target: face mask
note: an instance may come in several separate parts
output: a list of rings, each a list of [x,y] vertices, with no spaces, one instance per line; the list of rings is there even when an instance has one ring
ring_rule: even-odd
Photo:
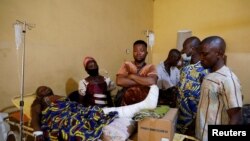
[[[191,56],[187,56],[187,54],[185,53],[181,55],[183,56],[182,57],[184,61],[190,61],[191,60]]]
[[[91,76],[98,76],[99,74],[99,69],[97,68],[95,69],[86,69],[87,73]]]

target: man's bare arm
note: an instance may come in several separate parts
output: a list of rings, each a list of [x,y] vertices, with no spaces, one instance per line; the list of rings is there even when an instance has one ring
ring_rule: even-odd
[[[242,123],[241,112],[241,108],[239,107],[235,108],[232,108],[227,110],[227,111],[229,118],[229,124],[232,125],[237,124],[241,124]]]
[[[139,76],[134,74],[130,74],[129,76],[128,74],[128,78],[129,78],[137,83],[137,84],[145,86],[150,86],[157,83],[157,81],[158,77],[156,75],[146,76]]]
[[[40,120],[41,109],[41,105],[38,103],[33,103],[31,107],[31,117],[32,117],[31,121],[31,125],[34,130],[35,131],[39,131],[41,130],[40,126],[41,118]]]
[[[128,77],[128,76],[121,75],[117,75],[116,79],[116,83],[118,86],[125,87],[129,87],[138,85],[138,83],[137,83],[133,80],[129,78]]]

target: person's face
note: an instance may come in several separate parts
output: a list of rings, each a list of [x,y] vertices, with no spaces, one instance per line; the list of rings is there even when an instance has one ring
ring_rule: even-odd
[[[173,58],[172,62],[172,66],[177,66],[178,64],[181,60],[181,56],[177,56]]]
[[[39,98],[40,99],[46,96],[48,96],[53,95],[53,91],[51,90],[52,89],[46,86],[40,86],[39,89],[38,87],[36,92],[37,98]]]
[[[204,68],[213,68],[216,64],[218,60],[219,54],[218,50],[217,48],[213,48],[211,45],[207,44],[203,45],[201,47],[201,63]]]
[[[189,43],[187,43],[183,45],[183,48],[181,52],[183,55],[185,53],[189,58],[192,54],[192,47],[191,42]]]
[[[98,68],[98,66],[96,62],[92,60],[88,62],[86,68],[86,69],[90,69],[89,70]]]
[[[97,63],[93,60],[92,60],[88,62],[86,68],[86,72],[91,76],[98,76],[99,75],[99,71]]]
[[[140,44],[138,44],[134,46],[133,49],[133,56],[135,60],[135,61],[141,63],[139,62],[144,62],[147,55],[147,49],[144,45]]]

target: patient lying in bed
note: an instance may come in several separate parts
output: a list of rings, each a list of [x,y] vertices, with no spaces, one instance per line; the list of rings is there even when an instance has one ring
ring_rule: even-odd
[[[97,106],[84,107],[80,104],[70,101],[64,97],[58,96],[53,94],[53,92],[50,87],[42,86],[38,87],[36,94],[37,95],[31,107],[31,115],[32,119],[31,121],[31,125],[34,129],[37,141],[50,140],[85,141],[96,140],[101,137],[102,132],[102,128],[106,125],[112,122],[115,118],[120,117],[131,117],[137,112],[143,109],[152,109],[156,107],[158,98],[158,93],[159,91],[157,85],[151,85],[149,93],[145,100],[139,103],[127,106],[120,107],[106,108],[101,108]]]

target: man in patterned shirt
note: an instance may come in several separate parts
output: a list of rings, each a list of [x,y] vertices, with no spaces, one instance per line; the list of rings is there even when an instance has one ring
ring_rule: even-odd
[[[211,36],[204,39],[201,43],[201,61],[203,68],[211,68],[211,73],[206,76],[203,80],[201,88],[201,94],[200,101],[198,107],[196,125],[196,137],[203,141],[208,141],[208,125],[226,125],[241,124],[241,115],[242,101],[241,86],[239,81],[236,75],[226,66],[224,61],[224,57],[226,46],[225,40],[218,36]]]
[[[186,39],[183,44],[183,48],[182,53],[184,53],[191,57],[191,59],[190,64],[181,69],[180,81],[177,85],[178,90],[177,101],[177,105],[179,108],[178,118],[177,123],[177,132],[191,136],[195,136],[195,122],[197,110],[198,102],[199,104],[200,94],[200,89],[201,83],[204,77],[208,74],[208,70],[203,68],[200,61],[200,41],[198,37],[193,36],[191,37]]]

